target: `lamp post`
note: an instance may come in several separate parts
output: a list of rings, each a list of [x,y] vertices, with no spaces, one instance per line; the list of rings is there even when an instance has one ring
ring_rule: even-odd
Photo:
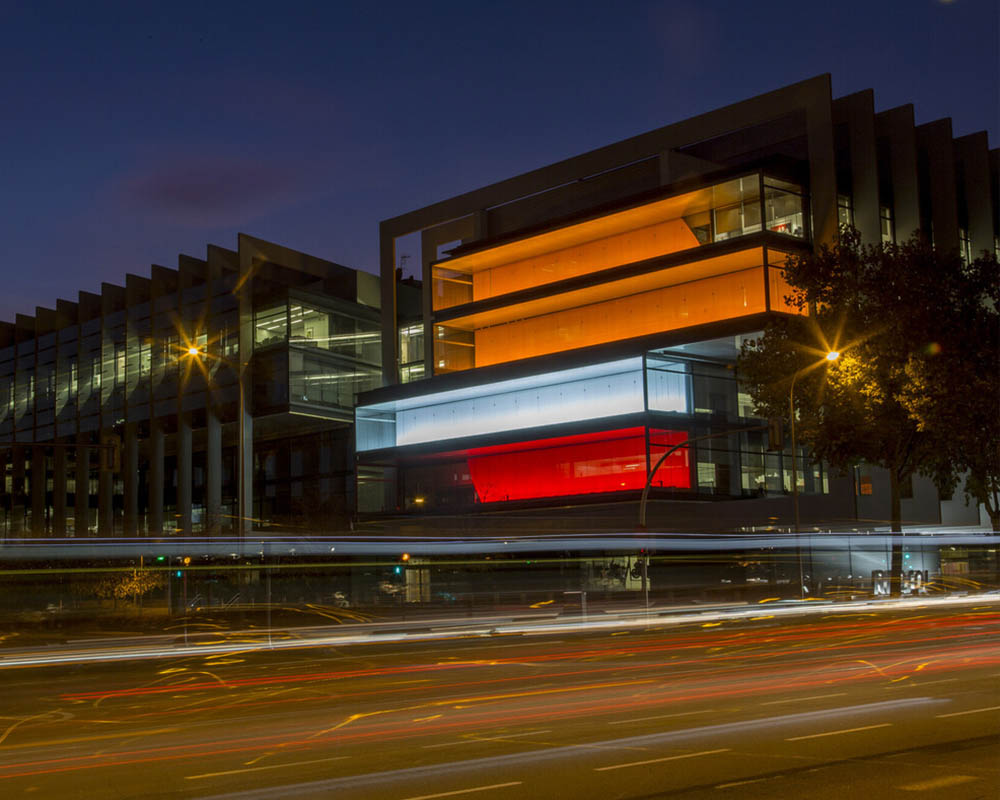
[[[227,366],[236,375],[239,394],[237,428],[238,460],[237,478],[238,482],[237,491],[237,511],[236,518],[238,539],[243,543],[246,533],[245,506],[246,495],[245,478],[245,427],[246,415],[244,381],[244,375],[247,364],[234,362],[226,357],[207,353],[197,346],[192,345],[187,348],[187,355],[200,360],[206,356]]]
[[[798,538],[800,531],[800,519],[797,474],[797,453],[796,418],[794,396],[795,383],[799,376],[819,365],[813,364],[797,370],[792,377],[789,392],[789,415],[791,446],[791,457],[792,465],[791,476],[793,507],[794,531],[796,538],[798,557],[800,598],[804,591],[804,581],[802,551]],[[839,358],[840,353],[836,351],[829,351],[824,358],[825,362],[832,362]]]

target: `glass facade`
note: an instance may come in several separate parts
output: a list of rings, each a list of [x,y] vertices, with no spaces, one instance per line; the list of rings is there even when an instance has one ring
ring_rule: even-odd
[[[359,511],[458,509],[478,505],[642,490],[649,470],[673,445],[722,429],[730,434],[691,444],[672,453],[654,475],[651,486],[689,496],[757,497],[790,492],[791,452],[769,452],[761,424],[729,365],[747,335],[707,341],[621,360],[359,407],[356,414],[356,442],[362,465],[359,474]],[[798,488],[804,494],[829,492],[828,476],[820,465],[811,463],[799,449]],[[504,436],[508,443],[476,445],[475,438]],[[561,433],[583,422],[589,432]],[[420,445],[412,456],[395,448]],[[615,426],[615,420],[632,420],[632,427]],[[538,438],[542,429],[552,430],[554,435]],[[635,428],[634,421],[643,419],[647,424]]]
[[[651,487],[661,494],[665,490],[678,499],[696,499],[703,496],[758,497],[788,495],[791,491],[791,452],[766,452],[766,435],[746,431],[673,449],[677,445],[705,433],[691,421],[674,420],[670,428],[657,425],[623,428],[537,439],[525,439],[506,444],[438,452],[411,462],[404,460],[393,466],[361,465],[358,474],[358,509],[363,512],[468,510],[475,506],[600,495],[612,500],[617,493],[642,491],[651,469],[672,449],[653,475]],[[799,492],[804,495],[829,494],[829,479],[824,467],[808,459],[800,448],[797,465]]]
[[[288,354],[288,387],[289,402],[293,405],[301,403],[349,410],[353,409],[357,393],[378,387],[381,382],[381,370],[379,366],[368,366],[358,363],[348,364],[324,358],[320,355],[291,348]]]
[[[766,230],[806,239],[806,199],[799,185],[756,172],[694,191],[554,230],[482,251],[441,261],[433,266],[432,304],[435,311],[551,284],[574,277],[697,248],[701,246],[761,232],[761,198],[763,193]]]
[[[475,368],[756,314],[770,310],[788,313],[801,313],[786,301],[791,292],[780,268],[788,254],[768,248],[755,247],[610,281],[597,285],[458,316],[434,327],[434,362],[436,374]]]
[[[642,358],[637,358],[518,379],[402,401],[357,408],[357,451],[441,441],[449,439],[601,418],[644,411]]]
[[[402,325],[399,330],[399,353],[401,382],[406,383],[423,378],[425,374],[424,326],[420,322],[412,324]]]
[[[101,296],[82,294],[79,302],[0,329],[0,441],[54,444],[0,450],[0,536],[235,533],[237,519],[239,376],[245,368],[251,379],[244,411],[255,420],[249,427],[272,446],[287,441],[297,413],[309,416],[318,433],[302,443],[306,451],[315,444],[325,468],[308,479],[289,467],[264,480],[268,467],[262,462],[261,490],[279,499],[258,505],[257,527],[299,521],[310,508],[324,515],[333,508],[340,517],[324,517],[324,524],[344,525],[354,503],[349,422],[357,393],[381,384],[381,336],[379,311],[349,298],[354,288],[347,273],[327,282],[335,297],[318,290],[317,275],[284,268],[270,274],[268,264],[259,264],[246,293],[251,352],[241,357],[238,271],[223,255],[222,262],[183,261],[180,271],[155,268],[151,281],[130,275],[128,287],[107,287]],[[100,446],[110,438],[120,443],[122,466],[116,473],[100,470]],[[335,430],[336,460],[321,443],[328,430]],[[320,501],[317,491],[336,492]]]
[[[321,407],[351,413],[357,393],[377,387],[381,382],[381,333],[378,315],[358,305],[353,309],[327,307],[292,297],[286,301],[265,303],[254,315],[255,368],[254,395],[258,411],[272,413],[298,405]]]

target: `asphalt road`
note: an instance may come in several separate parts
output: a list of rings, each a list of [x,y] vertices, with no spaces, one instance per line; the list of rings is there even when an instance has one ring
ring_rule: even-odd
[[[795,618],[772,616],[764,606],[752,617],[644,629],[491,636],[194,655],[136,661],[0,668],[0,797],[80,798],[149,797],[336,797],[340,800],[471,798],[810,798],[946,796],[952,798],[1000,798],[1000,604],[942,607],[929,603],[925,608],[813,614]]]

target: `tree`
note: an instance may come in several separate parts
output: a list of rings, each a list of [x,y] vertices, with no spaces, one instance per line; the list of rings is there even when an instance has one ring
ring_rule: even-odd
[[[759,340],[745,344],[738,364],[741,377],[761,415],[787,416],[790,384],[796,378],[797,433],[815,457],[843,470],[863,461],[887,469],[890,481],[890,511],[892,531],[901,531],[900,487],[917,472],[933,478],[941,489],[953,485],[962,469],[977,470],[968,487],[993,486],[999,474],[988,458],[973,458],[969,451],[981,446],[971,429],[978,425],[996,430],[995,392],[972,394],[964,380],[990,381],[996,378],[996,339],[989,336],[989,320],[996,318],[996,258],[985,255],[967,268],[957,254],[941,253],[918,235],[901,244],[862,245],[857,231],[848,229],[836,244],[789,258],[784,271],[792,292],[786,299],[804,316],[780,318],[769,325]],[[902,557],[901,548],[894,548],[892,569],[897,591]],[[821,361],[826,350],[839,350],[842,355],[834,362]],[[963,414],[963,435],[958,438],[955,416]],[[975,358],[962,348],[974,348]]]
[[[132,599],[133,604],[138,604],[139,599],[152,591],[165,585],[167,580],[163,571],[156,571],[132,569],[103,579],[94,586],[94,592],[99,598],[119,600]]]
[[[965,292],[951,300],[962,309],[955,317],[959,324],[940,325],[934,342],[911,354],[906,366],[907,383],[900,398],[922,432],[932,436],[935,451],[931,466],[936,482],[944,490],[953,488],[959,474],[965,475],[965,500],[984,504],[994,531],[1000,531],[1000,312],[1000,267],[995,256],[985,253],[965,268]]]

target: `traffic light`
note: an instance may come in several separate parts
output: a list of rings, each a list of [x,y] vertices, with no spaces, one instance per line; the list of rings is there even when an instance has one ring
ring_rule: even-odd
[[[410,557],[409,553],[403,553],[401,556],[401,560],[405,562],[409,561]]]
[[[783,420],[779,417],[773,417],[768,420],[768,445],[767,449],[770,451],[779,451],[784,449]]]

